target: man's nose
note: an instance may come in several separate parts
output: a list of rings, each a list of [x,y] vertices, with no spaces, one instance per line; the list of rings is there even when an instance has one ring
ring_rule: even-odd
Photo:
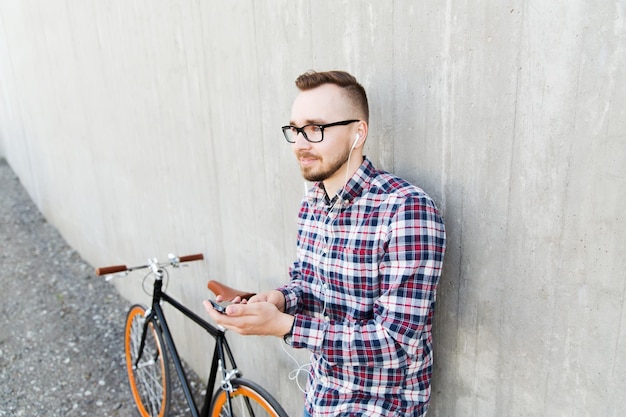
[[[294,141],[293,145],[298,148],[306,148],[310,147],[310,142],[305,138],[304,133],[305,132],[297,132],[297,133],[294,138],[295,141]]]

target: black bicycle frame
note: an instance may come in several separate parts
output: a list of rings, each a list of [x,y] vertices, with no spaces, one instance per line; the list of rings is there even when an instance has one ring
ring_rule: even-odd
[[[145,322],[140,346],[139,359],[143,353],[148,323],[153,320],[156,327],[157,325],[164,336],[165,342],[170,353],[186,399],[194,417],[207,417],[209,412],[212,399],[212,395],[218,375],[220,361],[226,370],[229,363],[232,370],[237,368],[232,352],[225,337],[225,331],[213,326],[163,291],[163,270],[158,270],[154,284],[151,310]],[[207,383],[206,395],[202,409],[200,413],[192,394],[186,374],[184,370],[163,311],[161,301],[167,302],[210,334],[215,340],[215,348],[213,354],[209,379]],[[232,416],[232,409],[230,395],[228,395],[228,403]]]

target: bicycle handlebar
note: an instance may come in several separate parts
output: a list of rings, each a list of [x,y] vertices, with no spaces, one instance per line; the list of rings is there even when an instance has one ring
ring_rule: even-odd
[[[138,266],[128,268],[126,265],[117,265],[105,267],[101,267],[97,268],[95,272],[97,276],[107,275],[115,273],[124,272],[130,272],[134,270],[147,268],[151,267],[152,263],[144,265]],[[199,254],[194,254],[177,257],[170,255],[168,262],[158,264],[159,267],[170,265],[172,266],[176,266],[180,263],[187,262],[202,260],[204,259],[203,253],[197,253]]]

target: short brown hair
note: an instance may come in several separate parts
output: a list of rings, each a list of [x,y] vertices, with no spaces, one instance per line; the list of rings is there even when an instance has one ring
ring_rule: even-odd
[[[295,81],[296,87],[302,91],[310,90],[325,84],[334,84],[344,89],[346,94],[356,107],[362,111],[366,122],[369,122],[369,109],[367,97],[365,90],[355,77],[348,73],[343,71],[329,71],[323,72],[309,71],[299,76]]]

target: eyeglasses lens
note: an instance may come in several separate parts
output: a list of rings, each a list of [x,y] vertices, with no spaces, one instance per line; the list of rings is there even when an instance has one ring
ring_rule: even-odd
[[[323,129],[316,125],[306,125],[299,129],[295,127],[291,126],[284,126],[283,131],[285,137],[288,142],[293,143],[297,140],[297,134],[304,133],[306,139],[311,142],[319,142],[323,140]]]

